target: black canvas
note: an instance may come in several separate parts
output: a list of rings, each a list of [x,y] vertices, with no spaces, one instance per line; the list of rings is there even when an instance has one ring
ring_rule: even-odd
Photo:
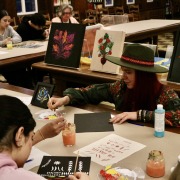
[[[81,24],[61,23],[52,23],[51,28],[48,45],[46,54],[45,59],[45,63],[52,65],[67,67],[72,68],[77,68],[79,67],[81,54],[82,47],[84,36],[85,30],[85,26]]]

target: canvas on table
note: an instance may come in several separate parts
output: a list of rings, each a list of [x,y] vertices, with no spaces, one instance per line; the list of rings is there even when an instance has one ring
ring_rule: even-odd
[[[52,65],[67,67],[72,68],[79,68],[80,60],[81,53],[84,36],[85,30],[85,26],[81,24],[58,23],[57,23],[52,23],[51,28],[48,45],[46,54],[45,59],[45,63]]]
[[[106,60],[105,56],[108,55],[118,57],[120,57],[122,54],[124,44],[125,36],[125,32],[121,31],[117,31],[101,30],[97,30],[95,40],[93,51],[92,60],[90,68],[93,71],[97,71],[115,74],[118,74],[119,72],[119,66],[112,63]]]

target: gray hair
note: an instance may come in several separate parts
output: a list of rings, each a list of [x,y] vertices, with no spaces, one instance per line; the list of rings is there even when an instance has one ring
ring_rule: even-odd
[[[60,7],[59,11],[58,16],[62,16],[63,13],[65,9],[68,9],[66,8],[70,9],[71,13],[73,13],[73,7],[71,5],[67,4],[62,4]]]

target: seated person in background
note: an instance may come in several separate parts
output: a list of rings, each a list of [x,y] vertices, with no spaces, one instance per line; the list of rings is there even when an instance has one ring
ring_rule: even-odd
[[[0,47],[6,46],[6,45],[8,41],[12,41],[12,43],[18,43],[22,41],[22,39],[18,33],[9,25],[10,23],[10,19],[11,19],[6,10],[0,10]]]
[[[50,109],[54,109],[60,106],[65,105],[81,105],[89,103],[94,104],[98,104],[103,101],[107,101],[115,104],[115,109],[122,112],[113,117],[110,121],[114,123],[122,123],[128,120],[137,121],[137,120],[145,122],[154,122],[154,111],[158,104],[162,104],[166,110],[165,115],[165,120],[166,124],[176,127],[180,127],[180,100],[176,92],[171,88],[160,83],[155,73],[164,73],[169,71],[167,69],[159,65],[154,64],[154,54],[153,50],[145,46],[138,44],[131,44],[126,46],[123,53],[121,58],[106,56],[107,60],[116,64],[120,65],[123,73],[121,79],[113,83],[109,83],[99,84],[92,85],[85,88],[69,88],[64,91],[64,97],[60,98],[56,98],[52,97],[48,102],[48,106]]]
[[[52,24],[53,22],[62,23],[74,23],[79,24],[79,22],[73,17],[72,16],[73,12],[73,8],[72,6],[67,4],[64,4],[60,6],[60,9],[58,13],[58,17],[56,17],[52,19]]]
[[[31,16],[26,17],[24,17],[20,25],[18,25],[17,31],[22,38],[23,41],[32,40],[40,40],[44,39],[49,36],[49,30],[44,30],[43,27],[45,25],[46,21],[43,15],[38,13],[36,13]],[[12,70],[6,69],[3,70],[1,74],[4,76],[8,83],[13,85],[20,86],[25,88],[34,89],[34,82],[33,72],[30,67],[24,68],[25,67],[19,68],[20,67],[16,67]],[[41,76],[39,73],[40,78],[37,80],[41,81],[44,74],[43,72]]]
[[[25,16],[22,21],[20,25],[19,23],[17,30],[16,30],[22,38],[22,41],[32,40],[36,40],[39,39],[39,40],[47,38],[49,35],[49,31],[46,29],[45,31],[44,27],[46,23],[46,20],[43,15],[39,13],[36,13],[30,16]]]
[[[2,95],[0,97],[0,125],[1,123],[0,130],[0,179],[3,180],[45,180],[43,177],[32,172],[26,170],[22,168],[24,164],[28,158],[31,151],[32,145],[46,138],[49,138],[59,134],[64,127],[65,126],[65,122],[63,118],[58,118],[52,122],[48,123],[35,133],[34,134],[34,130],[36,123],[32,116],[30,111],[27,106],[18,99],[14,97]],[[88,176],[82,173],[77,173],[76,176],[71,176],[71,180],[76,180],[76,178],[82,180],[88,180]]]

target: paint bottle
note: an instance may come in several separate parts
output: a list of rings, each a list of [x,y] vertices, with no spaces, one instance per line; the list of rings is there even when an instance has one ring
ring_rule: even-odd
[[[165,123],[165,110],[163,109],[163,105],[161,104],[159,104],[158,103],[157,108],[155,111],[155,115],[154,130],[154,136],[157,137],[164,137]]]

